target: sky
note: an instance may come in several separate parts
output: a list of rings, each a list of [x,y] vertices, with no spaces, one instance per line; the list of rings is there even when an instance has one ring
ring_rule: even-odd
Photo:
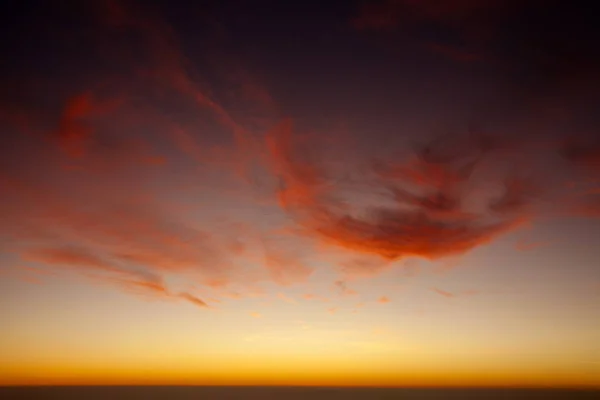
[[[600,37],[595,19],[578,1],[455,0],[289,1],[143,1],[109,0],[52,2],[27,0],[2,2],[0,93],[0,384],[124,384],[600,387],[600,75]]]

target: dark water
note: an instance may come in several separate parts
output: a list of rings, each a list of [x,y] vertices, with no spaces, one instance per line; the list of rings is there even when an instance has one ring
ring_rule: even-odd
[[[35,399],[98,400],[102,399],[121,400],[129,399],[152,400],[218,400],[222,399],[267,400],[298,400],[302,399],[317,400],[362,400],[373,399],[435,400],[442,399],[446,400],[473,399],[489,400],[512,399],[543,400],[548,399],[583,400],[600,399],[600,391],[584,390],[490,389],[420,389],[322,388],[264,387],[150,387],[146,386],[128,387],[0,387],[0,400],[27,399]]]

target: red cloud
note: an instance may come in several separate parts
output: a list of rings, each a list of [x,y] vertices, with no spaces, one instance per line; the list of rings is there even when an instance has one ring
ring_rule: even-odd
[[[93,119],[115,110],[117,106],[121,103],[122,99],[113,99],[109,101],[101,101],[97,100],[92,91],[86,91],[68,99],[61,114],[58,128],[55,133],[56,138],[61,149],[68,155],[73,158],[81,158],[87,155],[89,148],[94,142],[94,132]]]
[[[373,204],[358,210],[351,210],[340,194],[340,181],[328,174],[307,146],[298,145],[289,122],[269,134],[268,141],[274,173],[281,181],[279,196],[281,205],[299,223],[312,231],[315,236],[325,242],[360,253],[376,255],[388,260],[417,256],[432,259],[464,253],[474,248],[491,242],[498,236],[519,226],[529,218],[529,205],[534,191],[517,176],[509,176],[498,184],[504,186],[504,193],[488,201],[484,212],[473,212],[465,209],[464,204],[470,195],[469,189],[474,183],[472,176],[483,158],[496,148],[494,142],[483,136],[467,136],[467,143],[455,142],[450,138],[428,144],[417,153],[417,158],[408,165],[379,167],[377,173],[379,177],[368,183],[371,188],[377,185],[389,195],[381,201],[392,202],[392,206]]]
[[[61,117],[60,126],[57,134],[60,144],[64,151],[72,157],[77,158],[84,156],[86,152],[86,142],[89,138],[92,132],[91,127],[87,126],[84,120],[93,110],[91,96],[88,92],[70,100],[66,106]]]

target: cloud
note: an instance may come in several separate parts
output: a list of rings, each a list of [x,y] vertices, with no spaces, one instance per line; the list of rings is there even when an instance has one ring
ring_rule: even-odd
[[[476,183],[473,177],[483,159],[492,152],[500,148],[500,143],[485,135],[471,134],[461,137],[441,137],[418,149],[414,159],[403,164],[379,163],[368,187],[378,186],[388,195],[380,201],[392,205],[369,204],[357,210],[351,210],[345,198],[340,197],[341,182],[327,173],[322,162],[305,146],[296,145],[291,124],[287,122],[272,132],[268,139],[274,171],[281,181],[279,193],[280,204],[297,222],[313,232],[314,236],[325,242],[360,254],[375,255],[389,261],[415,256],[432,259],[461,254],[493,241],[497,237],[520,226],[529,216],[529,206],[535,193],[528,181],[513,172],[495,182],[504,189],[502,193],[483,202],[483,211],[475,212],[466,209],[465,204],[473,194],[470,190]]]
[[[31,261],[52,266],[56,268],[79,268],[82,274],[100,282],[108,283],[120,287],[128,292],[139,293],[153,297],[172,299],[183,299],[199,307],[208,308],[208,304],[199,298],[187,292],[173,293],[169,291],[160,277],[147,270],[132,270],[118,267],[104,260],[85,249],[72,247],[65,247],[61,248],[43,248],[31,249],[22,255],[25,260]]]
[[[185,292],[183,293],[178,294],[178,298],[179,297],[190,302],[195,305],[201,307],[209,307],[208,304],[199,298],[191,294]]]
[[[471,296],[479,294],[479,291],[475,290],[466,290],[459,292],[455,293],[446,291],[438,288],[432,288],[431,290],[441,296],[448,298],[454,298],[460,296]]]
[[[140,180],[129,182],[122,170],[112,171],[66,170],[40,156],[37,161],[43,167],[34,171],[21,171],[11,164],[3,173],[3,218],[2,235],[9,240],[2,251],[17,252],[28,262],[53,268],[69,268],[73,273],[114,275],[133,282],[157,283],[168,276],[176,276],[209,286],[247,279],[241,275],[233,260],[239,254],[230,250],[231,237],[236,234],[223,226],[210,234],[184,219],[184,215],[158,197],[158,193],[148,189]],[[118,289],[136,284],[112,281]],[[201,305],[188,295],[179,298]],[[49,148],[45,154],[51,154]]]
[[[273,281],[281,285],[286,286],[294,283],[305,282],[310,276],[313,273],[314,269],[308,266],[300,255],[297,250],[293,250],[285,246],[285,240],[278,240],[274,242],[271,240],[263,240],[264,260],[265,265]]]
[[[254,318],[261,318],[262,316],[262,314],[258,312],[251,312],[249,315]]]
[[[303,294],[301,297],[306,300],[314,300],[324,302],[329,302],[330,300],[329,298],[322,296],[310,293],[306,293],[308,294]]]
[[[63,266],[77,266],[113,272],[119,272],[121,271],[98,257],[81,248],[71,247],[64,247],[62,248],[42,248],[31,250],[24,255],[24,258],[30,260],[46,264]]]
[[[348,279],[356,279],[373,277],[378,275],[391,268],[393,266],[389,261],[380,259],[375,257],[367,257],[364,256],[360,257],[356,257],[348,261],[343,262],[341,265],[341,273]]]
[[[432,291],[444,297],[449,298],[454,298],[455,296],[456,295],[452,293],[438,288],[433,288]]]
[[[41,111],[9,102],[10,115],[2,115],[2,128],[8,131],[0,140],[0,189],[2,193],[0,217],[3,221],[0,233],[8,242],[2,244],[2,251],[18,253],[30,263],[56,269],[68,267],[69,271],[86,275],[122,290],[140,291],[204,306],[206,302],[192,294],[165,285],[172,280],[199,283],[212,297],[237,295],[241,298],[257,294],[258,283],[268,281],[285,286],[306,281],[313,271],[304,258],[304,248],[264,233],[246,211],[235,214],[234,210],[254,207],[263,194],[252,187],[231,186],[224,176],[236,174],[250,182],[254,164],[262,160],[252,129],[264,127],[255,120],[268,119],[276,104],[269,92],[238,59],[217,54],[203,54],[216,70],[209,81],[188,57],[173,28],[158,13],[154,14],[139,3],[109,1],[94,7],[99,26],[89,26],[97,42],[90,43],[90,52],[98,52],[110,68],[94,67],[90,70],[80,71],[84,78],[52,82],[62,89],[53,94],[50,107]],[[184,154],[201,168],[187,168],[179,154]],[[243,232],[230,222],[238,218],[248,227]],[[36,93],[36,101],[47,102],[44,89]],[[216,140],[207,129],[218,131]],[[59,64],[60,73],[69,68]]]
[[[89,148],[94,142],[94,128],[92,123],[92,119],[107,114],[115,109],[122,100],[120,99],[112,99],[109,101],[98,101],[92,91],[86,91],[70,98],[66,103],[60,117],[58,128],[54,134],[60,147],[66,154],[72,158],[81,158],[87,155]]]
[[[530,251],[546,245],[547,245],[547,242],[539,241],[526,241],[522,240],[518,242],[517,242],[515,246],[516,249],[520,251]]]
[[[383,296],[377,299],[377,301],[378,303],[383,304],[389,303],[391,301],[387,296]]]
[[[359,294],[354,290],[348,287],[346,282],[341,280],[337,280],[334,284],[337,289],[342,296],[353,296]]]

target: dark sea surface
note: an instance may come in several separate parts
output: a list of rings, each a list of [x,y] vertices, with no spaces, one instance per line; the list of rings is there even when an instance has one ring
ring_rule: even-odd
[[[244,387],[207,387],[139,386],[97,387],[88,386],[84,387],[0,387],[0,400],[33,399],[98,400],[103,399],[123,400],[127,399],[156,400],[215,400],[226,399],[273,400],[277,399],[290,400],[308,399],[313,400],[338,399],[361,400],[374,399],[436,400],[441,399],[455,400],[462,399],[492,400],[507,399],[523,399],[540,400],[544,399],[587,400],[600,400],[600,391],[586,390],[550,390],[528,389],[410,389],[344,388]]]

